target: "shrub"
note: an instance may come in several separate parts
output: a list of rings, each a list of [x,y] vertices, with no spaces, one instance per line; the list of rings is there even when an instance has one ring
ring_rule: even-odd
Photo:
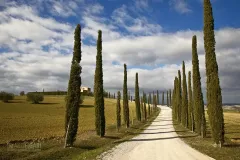
[[[13,100],[14,98],[14,94],[6,92],[2,92],[4,91],[0,92],[0,100],[4,102],[5,103],[6,103],[10,100]]]
[[[27,96],[27,101],[31,101],[32,103],[37,104],[42,101],[44,100],[44,98],[43,94],[37,93],[28,93]]]
[[[20,93],[20,96],[24,96],[25,94],[24,90],[23,92],[22,90]]]

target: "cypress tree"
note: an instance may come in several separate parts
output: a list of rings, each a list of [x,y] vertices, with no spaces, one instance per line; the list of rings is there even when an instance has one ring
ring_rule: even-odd
[[[152,104],[151,92],[149,92],[149,103]]]
[[[149,98],[150,110],[150,115],[152,113],[152,109],[151,104],[153,104],[152,101],[151,92],[149,92]]]
[[[96,133],[101,137],[103,137],[105,134],[105,123],[104,104],[104,97],[103,82],[103,78],[102,59],[102,32],[100,29],[98,32],[97,48],[96,63],[96,64],[94,84],[94,96],[95,100],[94,104],[95,108],[95,121]],[[110,95],[110,92],[109,93]]]
[[[168,90],[167,92],[167,106],[169,106],[169,101],[168,94]]]
[[[177,104],[176,106],[177,102],[177,77],[175,77],[174,82],[173,96],[171,97],[173,97],[172,100],[172,116],[174,120],[177,120],[177,114],[178,116],[177,108]]]
[[[187,95],[188,97],[187,90],[187,84],[185,70],[185,63],[183,60],[182,67],[183,72],[182,75],[183,73],[182,88],[182,113],[181,118],[183,119],[181,119],[183,126],[188,127],[188,99]]]
[[[169,91],[169,105],[172,106],[172,97],[171,88]]]
[[[215,45],[214,24],[214,20],[213,16],[211,3],[210,0],[204,0],[204,37],[205,59],[206,72],[207,82],[207,104],[209,119],[213,141],[221,147],[224,142],[224,121],[222,105],[222,97],[220,84],[219,79],[218,70],[218,66],[216,58],[215,49]]]
[[[141,114],[141,120],[143,121],[144,120],[144,116],[143,105],[143,98],[141,96],[140,100],[141,98],[140,102],[140,106]]]
[[[155,101],[155,95],[153,95],[153,101],[152,108],[154,112],[155,110],[155,103],[156,99]]]
[[[198,134],[203,136],[204,138],[206,135],[206,122],[205,118],[204,105],[202,92],[201,85],[201,80],[199,68],[199,63],[197,51],[197,40],[196,36],[193,36],[192,41],[192,62],[193,82],[193,86],[194,112],[194,116],[196,131]]]
[[[164,105],[164,91],[162,94],[162,105]]]
[[[146,95],[143,91],[143,104],[144,102],[143,107],[143,111],[144,119],[146,122],[147,118],[147,113],[146,106],[147,98],[146,100]]]
[[[113,98],[115,99],[115,92]]]
[[[182,94],[181,79],[181,73],[179,69],[178,72],[178,85],[177,83],[178,90],[178,98],[177,102],[178,106],[177,109],[178,107],[178,121],[181,122],[181,118],[182,104]]]
[[[150,106],[150,94],[149,92],[148,101],[148,116],[149,118],[151,113]]]
[[[66,105],[65,122],[65,147],[73,146],[74,141],[75,141],[78,128],[78,121],[79,111],[80,97],[81,77],[80,78],[81,70],[80,62],[81,60],[81,26],[78,24],[75,29],[74,36],[74,45],[72,62],[71,66],[70,75],[68,86],[67,101]]]
[[[157,103],[159,106],[159,93],[157,89]]]
[[[117,96],[116,112],[117,116],[116,115],[117,120],[116,127],[117,127],[117,131],[119,131],[119,129],[121,126],[121,106],[120,102],[121,98],[121,94],[119,90]]]
[[[127,67],[125,63],[124,66],[124,77],[123,92],[123,103],[124,117],[124,121],[126,125],[126,128],[130,127],[129,126],[129,111],[128,96],[127,81]]]
[[[189,71],[188,74],[188,128],[192,130],[193,132],[194,130],[194,119],[193,104],[192,92],[191,77],[191,71]]]
[[[141,112],[140,107],[139,92],[139,86],[138,77],[138,73],[136,73],[135,86],[135,100],[136,112],[136,116],[138,121],[141,121]]]
[[[155,97],[154,108],[155,113],[157,109],[157,95],[153,96]]]
[[[130,102],[130,90],[128,93],[128,99]]]

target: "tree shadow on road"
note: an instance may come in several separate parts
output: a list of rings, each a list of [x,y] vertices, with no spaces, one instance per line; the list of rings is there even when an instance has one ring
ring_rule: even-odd
[[[170,124],[158,125],[153,125],[155,124],[151,125],[152,126],[167,126],[178,125],[176,124]]]
[[[174,131],[170,131],[156,132],[147,132],[137,133],[137,134],[132,132],[128,132],[132,135],[145,134],[158,134],[171,133],[176,132],[177,133],[184,132],[188,132],[188,130],[184,130],[178,131],[172,130]]]
[[[191,136],[180,136],[168,137],[156,138],[142,139],[132,139],[128,140],[116,141],[114,143],[131,142],[138,141],[140,142],[143,141],[150,141],[165,140],[169,139],[182,138],[186,138],[197,137],[197,135],[193,135]]]
[[[167,129],[173,129],[173,127],[169,128],[150,128],[144,129],[131,127],[132,129],[145,130],[154,130]]]

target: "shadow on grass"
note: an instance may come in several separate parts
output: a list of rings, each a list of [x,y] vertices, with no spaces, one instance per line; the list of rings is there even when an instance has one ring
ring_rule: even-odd
[[[223,147],[234,148],[238,148],[239,147],[240,149],[240,144],[224,144]]]
[[[53,103],[43,102],[41,103],[36,103],[36,105],[55,105],[60,103]]]
[[[98,147],[90,145],[80,145],[75,147],[77,148],[89,150],[93,150],[98,148]]]
[[[116,136],[105,136],[102,138],[113,139],[122,139]]]
[[[224,134],[233,134],[240,133],[240,131],[235,131],[231,132],[227,132]]]
[[[24,103],[24,101],[18,100],[20,101],[13,100],[15,101],[9,101],[5,103]]]
[[[93,108],[95,106],[93,105],[80,105],[80,108]]]
[[[142,139],[133,139],[120,141],[113,142],[116,143],[129,142],[140,141],[138,142],[145,141],[150,141],[165,140],[169,139],[182,138],[186,138],[197,137],[197,135],[192,135],[194,136],[177,136],[171,137],[157,138]]]

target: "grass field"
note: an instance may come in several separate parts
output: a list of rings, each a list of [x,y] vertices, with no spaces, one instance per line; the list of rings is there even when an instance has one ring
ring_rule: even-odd
[[[94,101],[93,97],[85,97],[84,102],[80,107],[78,135],[75,144],[76,148],[70,149],[63,149],[63,144],[65,108],[64,96],[45,96],[43,102],[39,104],[32,104],[26,101],[26,96],[16,96],[15,99],[7,103],[0,102],[0,124],[1,128],[0,135],[0,158],[9,159],[19,158],[28,159],[84,159],[93,158],[104,150],[114,145],[114,141],[125,138],[129,138],[134,135],[130,135],[128,131],[135,133],[139,133],[143,127],[144,127],[151,122],[141,123],[134,122],[133,128],[126,129],[124,125],[118,134],[115,127],[116,115],[116,99],[105,99],[105,107],[106,123],[107,129],[105,138],[100,138],[95,135],[95,121],[94,117],[95,111],[93,105]],[[40,140],[42,145],[40,152],[7,152],[5,144],[10,141],[15,143],[17,141],[26,141],[28,140]],[[133,118],[135,119],[135,102],[129,102],[130,112],[130,120],[132,120],[132,113],[134,113]]]
[[[209,126],[207,113],[206,112],[207,126],[207,138],[202,139],[202,138],[196,135],[196,134],[189,131],[183,132],[176,132],[180,135],[183,136],[182,140],[183,140],[191,146],[196,149],[203,153],[208,155],[218,160],[240,160],[240,113],[231,111],[233,112],[224,112],[225,130],[225,141],[226,141],[223,147],[221,148],[216,148],[213,146],[213,142],[211,138],[210,126]],[[185,128],[175,122],[175,129],[178,131],[182,130],[186,130]],[[232,139],[239,139],[237,143],[237,141],[234,142],[230,140]]]
[[[22,140],[34,139],[39,138],[46,138],[62,136],[64,135],[64,127],[65,107],[64,96],[45,96],[43,102],[39,104],[32,104],[26,101],[26,96],[16,96],[14,100],[10,101],[10,103],[6,103],[0,102],[0,125],[1,127],[0,138],[1,136],[0,143],[5,143],[9,141]],[[94,105],[93,107],[94,101],[93,97],[84,97],[84,103],[81,105],[79,119],[79,128],[78,133],[80,134],[87,131],[91,131],[95,129],[95,124],[94,119],[95,115]],[[107,126],[114,125],[116,120],[116,99],[105,99],[105,108],[106,124]],[[135,102],[129,102],[130,110],[134,110],[135,114]],[[130,114],[131,117],[131,111]]]

